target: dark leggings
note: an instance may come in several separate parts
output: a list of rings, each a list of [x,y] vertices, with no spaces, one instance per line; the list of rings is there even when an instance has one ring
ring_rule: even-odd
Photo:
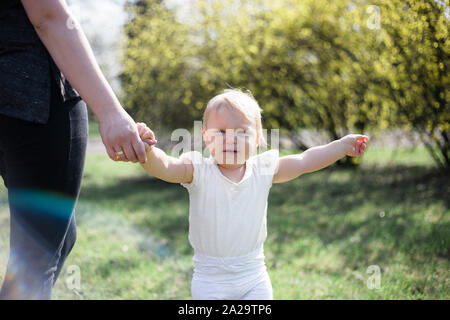
[[[88,130],[87,108],[84,102],[78,98],[63,102],[53,83],[49,122],[45,125],[29,122],[0,115],[0,173],[8,190],[8,198],[10,210],[10,254],[5,278],[0,294],[0,299],[50,299],[53,287],[61,271],[62,267],[76,240],[76,230],[74,209],[80,191],[85,159]]]

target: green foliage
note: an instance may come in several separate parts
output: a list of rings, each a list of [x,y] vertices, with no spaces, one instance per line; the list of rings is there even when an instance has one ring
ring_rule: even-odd
[[[148,0],[128,5],[133,18],[127,25],[127,49],[123,79],[128,109],[139,119],[148,122],[156,129],[163,128],[191,127],[194,120],[200,120],[206,101],[228,86],[248,88],[264,110],[265,127],[294,132],[300,127],[326,130],[332,140],[351,132],[359,132],[390,127],[406,127],[418,130],[436,162],[444,167],[450,167],[449,150],[448,65],[449,61],[448,18],[444,14],[444,5],[431,1],[378,0],[369,4],[362,0],[291,0],[213,1],[201,0],[194,2],[188,19],[181,20],[160,1]],[[303,149],[309,148],[299,139],[298,146]]]
[[[127,35],[127,48],[124,63],[124,71],[121,77],[126,98],[127,108],[136,119],[144,120],[156,129],[166,126],[174,127],[192,125],[192,123],[183,120],[190,119],[199,114],[191,115],[191,108],[186,108],[191,102],[187,99],[192,96],[191,87],[191,82],[188,62],[193,48],[187,40],[188,28],[176,20],[174,13],[166,8],[158,1],[139,1],[140,5],[129,3],[128,8],[133,18],[125,27]]]
[[[384,61],[387,67],[383,74],[382,82],[386,89],[383,93],[393,104],[394,112],[390,122],[396,125],[416,129],[422,136],[422,140],[437,164],[450,170],[450,110],[449,105],[450,99],[448,92],[450,85],[449,69],[450,65],[449,15],[444,14],[445,7],[437,1],[377,1],[373,2],[381,7],[382,29],[380,37],[383,48],[380,52],[380,61]]]

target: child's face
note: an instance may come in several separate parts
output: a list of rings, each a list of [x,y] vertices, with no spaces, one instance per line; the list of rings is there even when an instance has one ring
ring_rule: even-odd
[[[238,112],[223,107],[218,109],[212,110],[208,118],[206,126],[207,130],[203,130],[203,137],[211,155],[215,158],[217,162],[225,167],[241,166],[245,162],[256,149],[257,145],[257,136],[255,124],[247,120]]]

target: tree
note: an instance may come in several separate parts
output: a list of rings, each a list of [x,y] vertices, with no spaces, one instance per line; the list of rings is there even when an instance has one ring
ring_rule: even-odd
[[[419,132],[423,143],[437,164],[443,169],[450,170],[450,146],[449,141],[450,129],[449,86],[450,43],[448,38],[450,17],[444,13],[449,9],[447,4],[440,1],[420,1],[416,0],[404,1],[396,0],[394,1],[374,1],[381,8],[382,20],[381,44],[385,47],[381,52],[381,59],[388,62],[389,66],[385,71],[385,77],[383,81],[386,89],[386,97],[393,102],[395,112],[390,121],[390,125],[412,128]]]
[[[163,1],[147,0],[142,0],[135,2],[129,1],[126,8],[132,17],[125,26],[126,40],[126,51],[124,55],[124,66],[121,76],[127,110],[137,119],[148,122],[153,128],[161,130],[167,127],[172,128],[190,126],[193,116],[199,116],[188,107],[192,94],[191,87],[192,76],[189,63],[193,48],[188,40],[188,27],[177,21],[175,14],[163,5]]]
[[[326,130],[330,140],[337,139],[349,132],[362,132],[373,128],[402,127],[412,128],[420,133],[427,148],[441,168],[449,168],[449,150],[448,65],[449,61],[448,18],[443,14],[447,6],[437,1],[409,0],[377,0],[370,4],[362,0],[302,0],[196,1],[188,20],[180,20],[162,1],[142,0],[137,3],[128,3],[132,18],[125,28],[128,35],[123,78],[127,104],[134,115],[144,120],[153,119],[153,127],[191,127],[194,120],[200,120],[207,101],[227,86],[246,88],[251,91],[264,110],[263,118],[266,128],[280,128],[294,137],[299,128]],[[301,150],[310,147],[300,138],[297,142]],[[358,161],[358,158],[346,158],[342,161]]]

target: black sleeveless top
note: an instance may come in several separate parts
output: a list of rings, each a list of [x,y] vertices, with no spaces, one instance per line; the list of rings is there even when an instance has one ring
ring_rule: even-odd
[[[28,18],[20,0],[0,0],[0,114],[20,119],[44,124],[48,121],[50,105],[51,81],[55,81],[62,100],[66,101],[79,96],[64,77],[45,48]]]

